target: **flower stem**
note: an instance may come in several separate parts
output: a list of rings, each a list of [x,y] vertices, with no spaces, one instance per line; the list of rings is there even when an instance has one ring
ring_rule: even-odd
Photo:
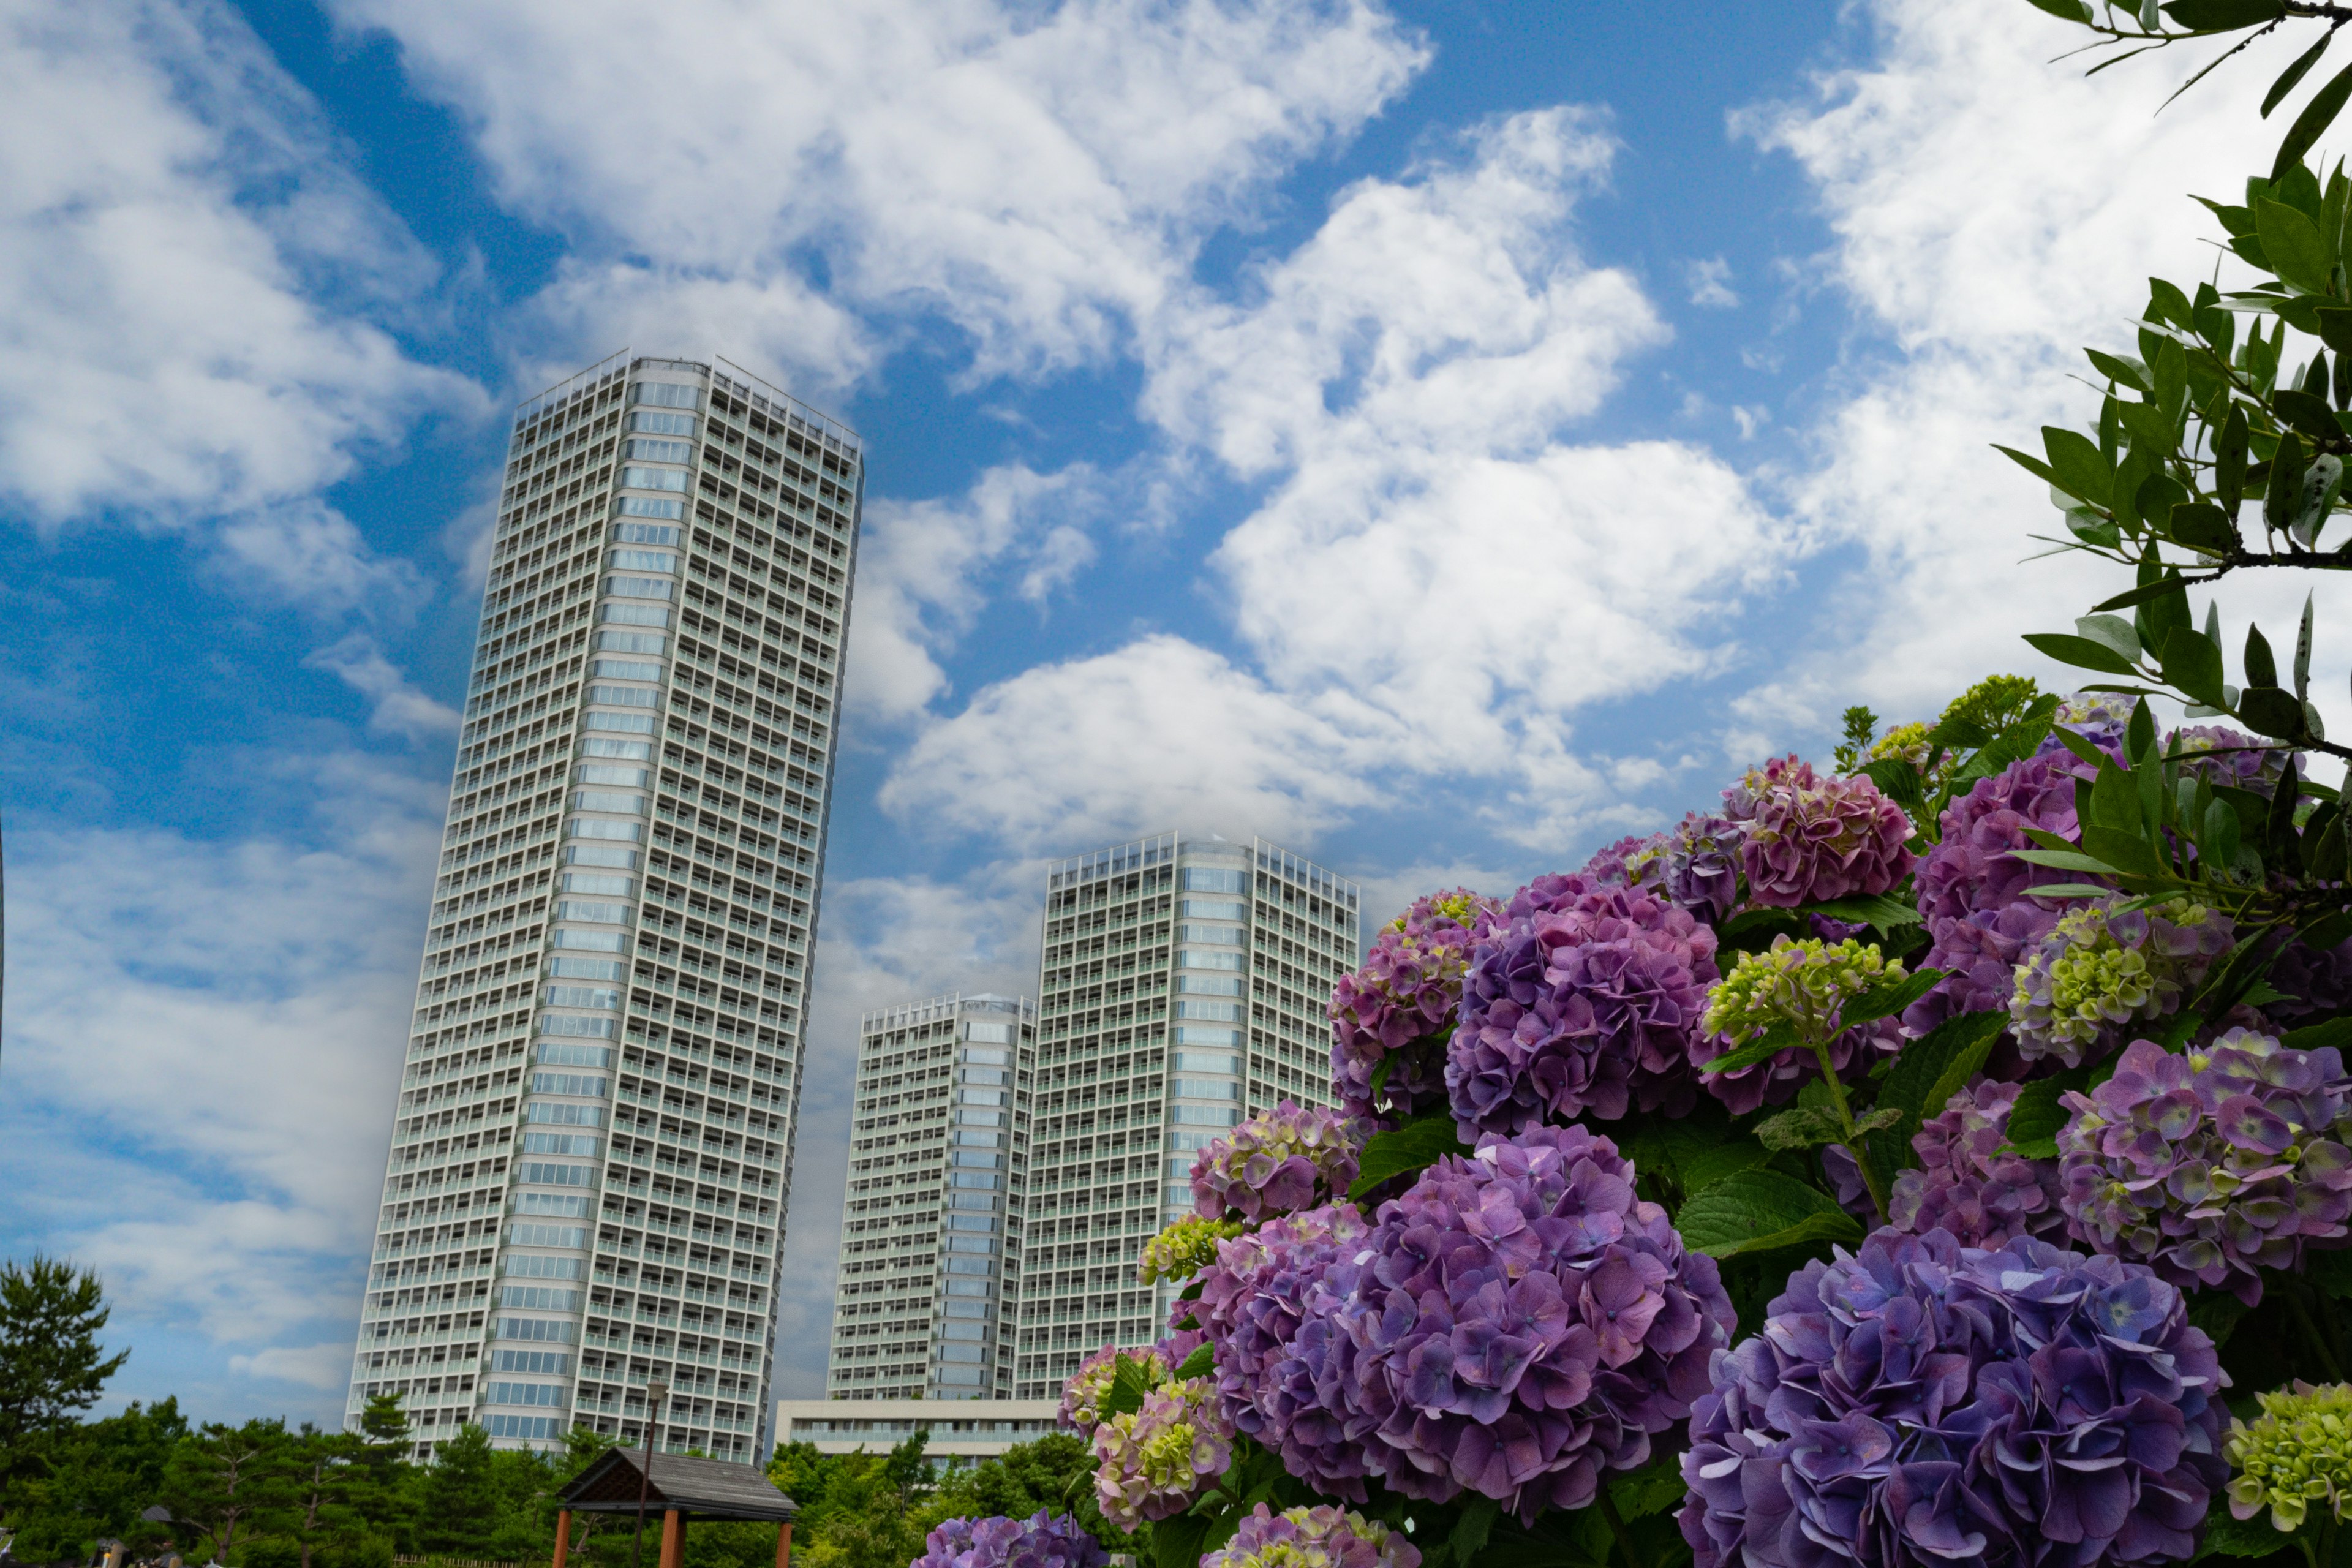
[[[1827,1041],[1811,1041],[1811,1047],[1818,1061],[1843,1130],[1844,1139],[1873,1202],[1881,1226],[1890,1223],[1889,1197],[1870,1161],[1854,1121],[1846,1092],[1832,1063]]]
[[[1605,1479],[1599,1489],[1598,1500],[1602,1513],[1630,1568],[1647,1568],[1636,1549],[1628,1526],[1618,1512]]]

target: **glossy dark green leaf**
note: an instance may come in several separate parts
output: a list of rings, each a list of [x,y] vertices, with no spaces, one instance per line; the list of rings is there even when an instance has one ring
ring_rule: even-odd
[[[2173,540],[2186,547],[2209,553],[2225,555],[2236,550],[2242,542],[2224,506],[2203,502],[2176,503],[2170,510],[2167,531]]]
[[[1180,1381],[1211,1375],[1214,1369],[1213,1346],[1205,1342],[1196,1347],[1177,1370],[1175,1375]]]
[[[2282,202],[2262,199],[2253,204],[2257,223],[2257,232],[2273,273],[2292,287],[2307,294],[2325,294],[2333,255],[2311,217]]]
[[[2223,691],[2224,677],[2221,651],[2210,638],[2190,627],[2183,626],[2172,630],[2163,642],[2160,663],[2165,682],[2186,693],[2201,704],[2219,709],[2228,707]]]
[[[1379,1184],[1393,1177],[1424,1169],[1448,1154],[1468,1154],[1471,1150],[1459,1140],[1452,1115],[1444,1112],[1412,1121],[1395,1130],[1374,1134],[1367,1142],[1359,1161],[1360,1175],[1350,1187],[1349,1197],[1360,1199]]]
[[[1802,1047],[1802,1041],[1787,1024],[1775,1023],[1755,1040],[1702,1065],[1699,1069],[1703,1076],[1710,1076],[1754,1065],[1769,1059],[1784,1050]]]
[[[2128,676],[2139,673],[2135,665],[2106,643],[2070,634],[2055,633],[2024,634],[2023,639],[2038,650],[2063,663],[2112,674]]]
[[[1843,1007],[1839,1015],[1842,1026],[1849,1028],[1902,1013],[1936,986],[1949,972],[1933,969],[1920,969],[1900,979],[1881,980]]]
[[[2243,656],[2243,670],[2247,685],[2273,687],[2279,684],[2275,661],[2270,645],[2256,625],[2250,624]]]
[[[2086,23],[2092,18],[2087,0],[2027,0],[2037,8],[2071,23]]]
[[[2352,67],[2331,78],[2306,104],[2289,129],[2276,154],[2270,177],[2275,184],[2291,170],[2301,168],[2304,156],[2331,125],[2352,93]],[[2217,5],[2228,0],[2212,0]]]
[[[2008,1126],[2009,1143],[2029,1157],[2055,1158],[2055,1136],[2071,1115],[2061,1102],[2063,1095],[2085,1087],[2090,1076],[2089,1068],[2072,1068],[2053,1077],[2023,1085],[2011,1110]]]
[[[2263,500],[2263,516],[2269,528],[2284,532],[2294,519],[2305,468],[2300,439],[2290,431],[2281,435],[2278,452],[2272,461]]]
[[[1916,1163],[1910,1142],[1924,1119],[1940,1112],[1945,1103],[1978,1072],[2010,1020],[2007,1012],[1986,1011],[1955,1016],[1924,1036],[1903,1045],[1880,1091],[1879,1107],[1898,1111],[1900,1119],[1887,1131],[1866,1139],[1866,1144],[1883,1177],[1890,1184],[1899,1171]]]
[[[2160,8],[2178,26],[2198,31],[2228,31],[2262,25],[2285,14],[2282,0],[2169,0]]]
[[[2305,1027],[2288,1031],[2281,1037],[2282,1045],[2299,1051],[2311,1051],[2322,1048],[2352,1049],[2352,1016],[2343,1016]],[[2352,1261],[2352,1254],[2346,1254],[2347,1261]]]
[[[2292,740],[2299,735],[2304,722],[2304,707],[2292,694],[2274,685],[2251,685],[2244,689],[2236,709],[2237,716],[2254,732],[2271,738]]]
[[[2265,816],[2263,855],[2266,864],[2293,877],[2301,874],[2300,839],[2295,827],[2296,808],[2301,796],[2296,759],[2291,752],[2272,795]]]
[[[2248,447],[2248,425],[2243,406],[2233,405],[2214,442],[2215,458],[2213,474],[2215,489],[2221,506],[2233,518],[2243,498]]]
[[[2152,381],[2146,367],[2135,361],[2106,353],[2099,350],[2087,348],[2084,351],[2095,368],[2107,379],[2142,393],[2152,391]]]
[[[2317,41],[2286,68],[2275,80],[2266,94],[2260,107],[2261,117],[2266,119],[2272,111],[2295,87],[2324,55],[2333,37],[2333,28],[2322,33]]]
[[[2109,507],[2113,499],[2115,473],[2095,443],[2078,431],[2054,426],[2044,426],[2042,432],[2052,483],[2095,506]]]
[[[1922,918],[1916,905],[1907,899],[1890,894],[1855,896],[1806,905],[1802,912],[1822,914],[1845,922],[1867,924],[1888,935],[1898,927],[1918,924]]]
[[[2273,394],[2272,405],[2280,417],[2302,434],[2321,440],[2338,438],[2344,434],[2333,409],[2325,398],[2304,390],[2283,389]]]
[[[1752,1170],[1726,1178],[1691,1197],[1674,1218],[1687,1248],[1718,1258],[1817,1241],[1860,1241],[1862,1226],[1827,1194],[1776,1171]]]
[[[2055,471],[2045,462],[2011,447],[1995,443],[1994,449],[2001,452],[2046,483],[2059,488]]]
[[[1860,772],[1873,780],[1883,793],[1916,818],[1925,805],[1923,784],[1917,766],[1906,758],[1894,757],[1875,760],[1864,765]]]

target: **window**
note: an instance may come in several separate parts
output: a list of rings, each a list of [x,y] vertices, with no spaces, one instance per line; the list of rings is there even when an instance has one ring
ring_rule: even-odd
[[[630,415],[625,428],[634,433],[691,437],[695,433],[695,421],[691,416],[640,410]]]
[[[605,923],[626,924],[631,913],[625,905],[612,903],[566,900],[558,901],[555,918],[583,920]]]
[[[667,609],[654,605],[606,605],[600,609],[599,619],[604,623],[660,627],[666,628],[669,624],[669,613]]]
[[[558,1436],[559,1418],[543,1416],[520,1416],[490,1413],[483,1419],[486,1436],[520,1439],[551,1439]]]
[[[658,635],[606,631],[598,634],[595,646],[599,651],[609,652],[661,655],[666,652],[666,637]]]
[[[1179,1071],[1213,1072],[1239,1075],[1241,1064],[1238,1056],[1192,1050],[1176,1051],[1174,1065]]]
[[[567,957],[554,957],[548,962],[547,972],[551,977],[597,980],[617,982],[624,978],[624,966],[616,961]],[[608,1062],[598,1062],[593,1065],[606,1066]],[[542,1059],[551,1059],[542,1054]]]
[[[616,570],[671,573],[676,571],[676,556],[670,552],[642,550],[615,550],[609,564]]]
[[[602,1127],[604,1111],[601,1107],[557,1103],[533,1103],[527,1108],[526,1121],[530,1123],[594,1127]],[[551,1243],[547,1245],[580,1245],[576,1243]]]
[[[562,1385],[548,1384],[532,1384],[499,1381],[488,1384],[488,1400],[491,1404],[546,1406],[560,1406],[565,1403]]]
[[[662,668],[659,664],[611,658],[599,658],[592,661],[589,672],[592,678],[656,681],[661,679]]]
[[[599,1140],[594,1136],[546,1132],[525,1132],[523,1142],[524,1152],[587,1157],[593,1157],[598,1151]],[[559,1277],[577,1278],[576,1262],[572,1270]]]
[[[694,410],[699,407],[699,390],[691,386],[649,382],[638,382],[630,387],[630,400],[631,405],[646,405],[663,407]]]
[[[634,522],[620,522],[614,525],[613,539],[619,543],[638,543],[675,546],[679,541],[681,530],[675,526]],[[673,506],[678,503],[656,503]]]
[[[1007,1081],[1009,1075],[1005,1070],[999,1068],[966,1068],[961,1077],[961,1081],[967,1084],[982,1085],[1003,1085]],[[1000,1100],[989,1103],[1003,1103]]]
[[[633,438],[625,441],[624,447],[624,458],[667,463],[686,464],[690,460],[693,447],[685,441]]]
[[[1239,978],[1218,975],[1179,974],[1176,979],[1176,990],[1181,993],[1233,996],[1240,996],[1242,983]]]
[[[491,1371],[560,1376],[569,1375],[571,1369],[571,1357],[564,1352],[513,1350],[500,1350],[493,1352]]]
[[[590,730],[613,731],[650,735],[656,727],[651,714],[622,713],[591,711],[584,716],[583,727]]]
[[[681,470],[636,467],[627,467],[622,470],[621,484],[626,488],[683,492],[688,489],[688,475]]]
[[[1245,870],[1206,868],[1188,868],[1181,873],[1181,886],[1184,890],[1236,893],[1247,892],[1249,889],[1249,875]]]
[[[966,1021],[963,1026],[963,1038],[969,1041],[1003,1045],[1011,1043],[1011,1025],[974,1021]]]
[[[541,1032],[548,1035],[577,1037],[611,1038],[614,1034],[614,1020],[607,1018],[586,1018],[558,1015],[543,1015],[540,1021]]]
[[[1247,912],[1244,905],[1237,900],[1186,899],[1179,900],[1178,910],[1180,915],[1211,919],[1243,920]]]
[[[1181,968],[1202,968],[1238,971],[1242,966],[1242,955],[1237,952],[1223,952],[1180,949],[1177,954],[1177,965]],[[596,715],[590,715],[592,721]]]
[[[563,874],[561,884],[562,891],[625,896],[633,892],[634,883],[631,878],[586,873],[568,873]]]
[[[1171,1092],[1179,1098],[1233,1100],[1239,1099],[1239,1086],[1234,1082],[1221,1079],[1177,1079],[1171,1081]]]
[[[1179,1045],[1198,1045],[1236,1047],[1241,1044],[1240,1032],[1235,1029],[1197,1026],[1175,1026],[1172,1030],[1173,1041]]]
[[[516,1245],[583,1249],[587,1246],[585,1227],[524,1223],[510,1224],[508,1240]]]
[[[650,761],[651,747],[647,742],[591,738],[583,743],[583,754],[586,756]]]
[[[642,826],[635,823],[621,823],[594,819],[574,820],[570,826],[570,836],[573,837],[635,842],[642,838]]]
[[[565,849],[564,863],[628,869],[634,869],[637,851],[603,846],[573,844]]]
[[[551,944],[555,947],[595,952],[624,952],[627,951],[627,938],[625,932],[558,928],[551,934]]]
[[[542,1064],[557,1066],[583,1066],[608,1069],[613,1066],[613,1048],[542,1040],[538,1047],[537,1060]],[[587,1092],[602,1095],[603,1089],[596,1089]],[[591,962],[560,960],[556,962]]]
[[[1212,1019],[1237,1022],[1243,1017],[1240,1003],[1198,1001],[1180,999],[1174,1004],[1174,1016],[1181,1018]]]
[[[1228,945],[1240,945],[1243,941],[1242,930],[1237,927],[1224,927],[1192,924],[1180,924],[1175,928],[1178,941]]]
[[[585,764],[579,769],[576,782],[584,784],[611,784],[643,788],[647,786],[649,772],[645,769],[606,764]]]
[[[624,497],[620,501],[618,510],[621,516],[665,518],[683,521],[683,502],[674,500],[636,497]],[[656,540],[652,542],[673,542],[675,540]]]
[[[578,790],[572,793],[571,804],[572,810],[598,811],[636,816],[644,815],[646,795],[599,790]]]
[[[620,596],[652,599],[667,599],[671,597],[674,584],[664,579],[631,576],[614,576],[606,578],[604,590],[607,594]]]
[[[531,1079],[531,1092],[538,1094],[563,1094],[602,1098],[606,1094],[607,1079],[572,1074],[535,1072]]]
[[[612,1010],[618,1008],[620,994],[614,990],[573,986],[550,986],[545,989],[544,1000],[549,1005]]]
[[[961,1092],[961,1103],[971,1106],[1002,1106],[1006,1103],[1007,1092],[1001,1089],[968,1088]]]
[[[507,1318],[499,1321],[498,1337],[504,1340],[549,1342],[572,1343],[575,1324],[566,1322],[530,1319]],[[536,1194],[525,1194],[526,1202]]]
[[[1232,1108],[1190,1105],[1178,1105],[1173,1109],[1173,1120],[1180,1123],[1228,1127],[1237,1124],[1240,1117],[1239,1108]]]
[[[568,1311],[577,1311],[583,1292],[542,1287],[509,1286],[500,1288],[500,1303],[502,1307]]]

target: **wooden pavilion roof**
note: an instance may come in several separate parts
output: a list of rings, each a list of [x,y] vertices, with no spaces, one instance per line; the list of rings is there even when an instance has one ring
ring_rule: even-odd
[[[647,1512],[656,1514],[673,1509],[694,1518],[722,1521],[787,1522],[797,1516],[797,1504],[773,1486],[757,1467],[720,1459],[661,1454],[652,1455],[649,1476],[645,1469],[647,1456],[640,1448],[609,1450],[559,1492],[559,1506],[583,1512],[633,1513],[638,1505],[642,1477]]]

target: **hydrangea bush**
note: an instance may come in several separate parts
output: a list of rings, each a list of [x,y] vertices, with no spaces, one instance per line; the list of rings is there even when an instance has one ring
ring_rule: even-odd
[[[1461,888],[1423,897],[1379,931],[1362,965],[1339,978],[1331,997],[1333,1081],[1344,1109],[1365,1119],[1383,1111],[1405,1117],[1444,1102],[1445,1041],[1452,1032],[1472,951],[1500,912],[1495,901]]]
[[[928,1533],[925,1554],[914,1560],[912,1568],[1108,1568],[1110,1554],[1072,1516],[1040,1510],[1024,1521],[1000,1516],[982,1519],[950,1518]]]
[[[1247,1222],[1308,1208],[1345,1192],[1359,1172],[1358,1157],[1365,1130],[1356,1118],[1323,1107],[1302,1107],[1286,1099],[1272,1110],[1250,1118],[1199,1152],[1190,1175],[1197,1215],[1214,1221],[1234,1213]]]
[[[1401,1534],[1363,1516],[1329,1506],[1296,1507],[1274,1514],[1261,1502],[1242,1519],[1233,1539],[1225,1547],[1201,1558],[1202,1568],[1419,1568],[1422,1553]]]

